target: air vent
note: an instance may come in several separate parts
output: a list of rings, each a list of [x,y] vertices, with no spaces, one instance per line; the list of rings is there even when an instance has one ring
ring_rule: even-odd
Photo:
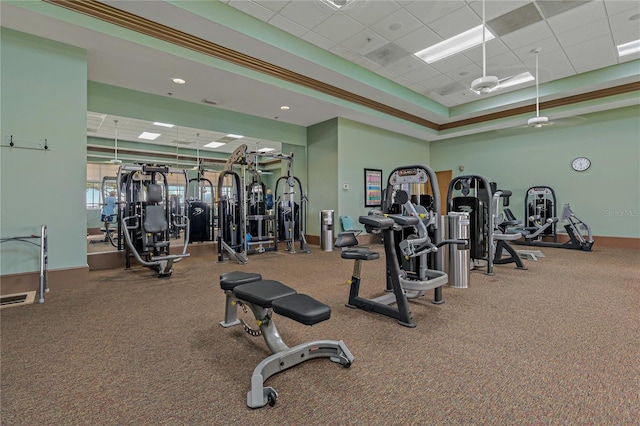
[[[365,57],[383,66],[386,66],[391,63],[410,55],[408,52],[393,43],[389,43],[365,55]]]
[[[487,26],[495,36],[500,37],[523,28],[532,24],[543,20],[543,19],[538,10],[532,2],[519,8],[491,20],[487,21]]]
[[[226,136],[216,140],[216,142],[225,143],[233,142],[238,140],[240,138],[235,138]]]
[[[190,145],[193,143],[189,141],[179,140],[174,140],[170,142],[172,143],[170,144],[177,145]]]
[[[0,298],[0,308],[19,306],[33,303],[36,295],[36,291],[24,292],[26,293],[13,294],[5,295]]]

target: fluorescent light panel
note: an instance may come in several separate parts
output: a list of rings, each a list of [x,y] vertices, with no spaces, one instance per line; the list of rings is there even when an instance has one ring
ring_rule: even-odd
[[[500,82],[496,87],[490,90],[490,92],[521,84],[532,81],[536,79],[528,72],[526,72],[509,78],[504,79],[503,78],[504,82]],[[481,92],[470,89],[473,92],[479,95]]]
[[[625,56],[628,55],[635,53],[640,52],[640,40],[636,40],[630,42],[618,45],[617,48],[619,57]]]
[[[231,134],[227,134],[226,137],[240,139],[244,137],[243,135]]]
[[[152,141],[158,138],[158,137],[162,135],[158,133],[144,132],[138,136],[138,139],[152,140]]]
[[[166,127],[171,128],[175,127],[175,125],[166,123],[158,122],[153,122],[153,125],[162,127]]]
[[[222,146],[226,144],[225,143],[219,142],[211,142],[203,146],[205,147],[212,148],[217,148]]]
[[[418,52],[414,53],[415,56],[429,64],[449,57],[479,45],[483,43],[483,38],[482,31],[483,25],[478,26],[441,42]],[[493,40],[495,37],[488,28],[485,31],[485,41]]]
[[[265,147],[265,148],[258,149],[257,153],[258,152],[270,152],[276,150],[273,148],[269,148]]]

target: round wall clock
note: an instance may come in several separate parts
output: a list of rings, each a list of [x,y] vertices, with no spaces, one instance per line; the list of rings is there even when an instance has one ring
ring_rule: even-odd
[[[578,157],[573,160],[571,164],[572,168],[576,171],[580,172],[585,171],[590,167],[591,163],[591,162],[588,158],[584,157]]]

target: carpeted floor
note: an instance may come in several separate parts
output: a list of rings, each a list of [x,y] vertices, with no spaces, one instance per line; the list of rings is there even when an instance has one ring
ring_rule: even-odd
[[[216,255],[189,258],[175,265],[171,279],[157,279],[147,268],[90,272],[90,284],[81,288],[52,290],[44,303],[1,310],[1,420],[3,425],[269,425],[411,425],[439,424],[536,425],[632,425],[640,419],[640,251],[597,248],[591,253],[559,249],[542,249],[547,257],[526,264],[530,270],[520,271],[509,265],[497,266],[494,277],[473,271],[470,289],[444,288],[445,304],[431,304],[432,291],[411,306],[417,328],[404,328],[391,318],[345,307],[353,262],[340,259],[340,252],[322,252],[315,246],[312,254],[268,253],[250,256],[248,265],[216,263]],[[280,333],[290,346],[316,339],[342,339],[356,358],[349,370],[324,359],[309,360],[266,381],[280,393],[276,406],[252,410],[245,405],[253,368],[270,353],[261,337],[250,337],[239,327],[224,329],[219,324],[224,315],[224,295],[218,285],[218,274],[235,270],[258,272],[313,296],[332,307],[332,319],[311,327],[275,315]],[[384,267],[382,260],[364,263],[362,295],[371,296],[382,294]]]

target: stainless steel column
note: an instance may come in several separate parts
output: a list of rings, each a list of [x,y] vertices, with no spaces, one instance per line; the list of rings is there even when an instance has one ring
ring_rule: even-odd
[[[321,250],[328,251],[333,251],[333,238],[334,210],[320,210],[320,246]]]
[[[449,244],[449,286],[455,288],[468,288],[470,279],[470,254],[469,245],[466,246],[454,244]],[[469,233],[470,223],[469,214],[465,212],[448,212],[448,223],[449,239],[469,240]]]

